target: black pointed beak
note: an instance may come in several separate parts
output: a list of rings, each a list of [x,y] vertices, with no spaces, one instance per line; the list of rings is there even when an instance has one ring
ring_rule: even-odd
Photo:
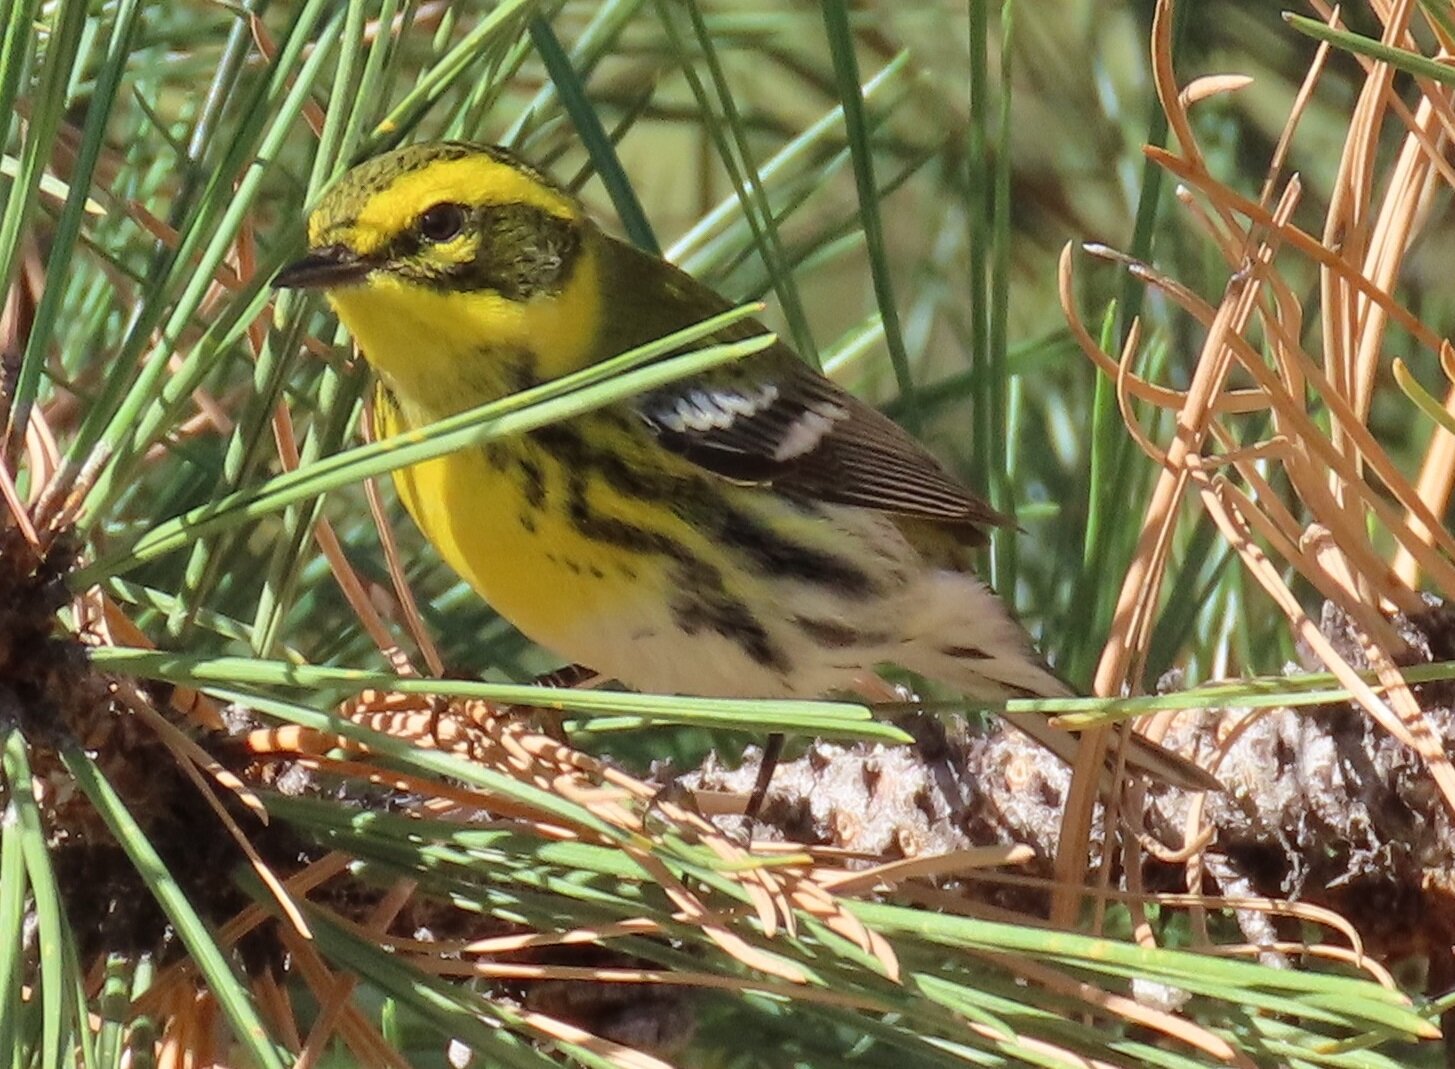
[[[272,286],[282,289],[328,289],[362,282],[374,265],[343,245],[333,245],[311,251],[302,258],[283,268],[273,279]]]

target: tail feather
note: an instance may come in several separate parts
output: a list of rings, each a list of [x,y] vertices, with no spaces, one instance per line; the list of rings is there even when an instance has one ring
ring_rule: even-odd
[[[953,687],[969,696],[998,700],[1009,697],[1066,697],[1074,692],[1039,659],[1027,634],[992,591],[977,579],[966,573],[940,570],[931,573],[915,590],[906,642],[897,659],[907,668]]]
[[[1125,734],[1115,731],[1109,734],[1105,769],[1102,784],[1104,790],[1113,786],[1111,776],[1119,763],[1119,750],[1124,741],[1129,744],[1125,762],[1127,771],[1188,791],[1224,792],[1224,787],[1212,774],[1194,762],[1133,731]],[[1074,763],[1081,741],[1075,734],[1052,725],[1044,715],[1032,713],[1005,713],[1002,718],[1070,765]]]
[[[989,588],[967,573],[940,571],[923,585],[916,600],[918,624],[898,659],[904,667],[956,689],[971,697],[995,700],[1019,697],[1069,697],[1075,692],[1038,658],[1028,635]],[[1223,786],[1201,766],[1138,734],[1113,732],[1108,742],[1107,764],[1113,770],[1119,762],[1119,747],[1127,742],[1125,765],[1129,771],[1187,790],[1222,792]],[[1074,763],[1080,743],[1074,733],[1052,726],[1043,714],[1010,713],[1003,718],[1065,762]]]

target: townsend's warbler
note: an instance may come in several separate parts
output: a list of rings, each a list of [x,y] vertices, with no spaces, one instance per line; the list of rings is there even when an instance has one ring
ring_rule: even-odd
[[[742,361],[561,423],[402,469],[394,477],[407,509],[439,552],[495,609],[541,646],[637,689],[698,696],[809,697],[848,688],[882,662],[893,662],[981,699],[1068,694],[1034,654],[1027,636],[971,569],[970,553],[1003,518],[961,486],[903,430],[777,345]],[[308,221],[309,253],[277,276],[277,286],[322,289],[378,375],[375,424],[380,437],[421,426],[608,358],[727,310],[728,302],[669,263],[604,234],[560,186],[499,148],[437,142],[393,151],[352,169],[323,197]],[[1128,762],[1173,782],[1206,787],[1210,779],[1196,767],[1140,739]],[[1065,758],[1075,739],[1024,713],[1013,720]],[[734,337],[762,330],[750,323],[729,329]]]

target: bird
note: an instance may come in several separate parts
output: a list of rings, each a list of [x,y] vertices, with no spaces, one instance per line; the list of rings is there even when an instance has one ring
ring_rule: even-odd
[[[1038,656],[1027,633],[974,570],[974,553],[1007,518],[969,490],[901,426],[826,377],[777,340],[760,352],[574,417],[400,469],[393,478],[405,508],[440,556],[506,620],[541,647],[638,691],[699,697],[816,698],[850,691],[883,664],[895,664],[983,703],[1073,693]],[[575,372],[731,309],[732,303],[673,264],[607,233],[564,187],[503,147],[444,140],[399,147],[356,165],[326,190],[307,217],[307,253],[274,276],[277,288],[321,291],[375,373],[374,433],[385,439]],[[1133,734],[1126,767],[1192,790],[1218,785],[1199,765]],[[1017,713],[1009,719],[1063,759],[1073,760],[1078,740],[1035,713]],[[747,319],[719,330],[712,341],[734,341],[766,333]],[[772,770],[767,759],[747,811],[755,813]]]

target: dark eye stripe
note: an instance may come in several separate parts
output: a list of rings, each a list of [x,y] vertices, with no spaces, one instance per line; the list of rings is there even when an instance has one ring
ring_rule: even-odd
[[[513,203],[465,207],[468,217],[462,232],[478,240],[473,258],[455,263],[433,262],[425,242],[415,228],[401,233],[390,245],[384,257],[394,271],[437,288],[452,291],[494,291],[511,300],[525,300],[538,295],[558,293],[565,287],[578,260],[582,244],[582,226],[578,221],[560,217],[531,204]]]

